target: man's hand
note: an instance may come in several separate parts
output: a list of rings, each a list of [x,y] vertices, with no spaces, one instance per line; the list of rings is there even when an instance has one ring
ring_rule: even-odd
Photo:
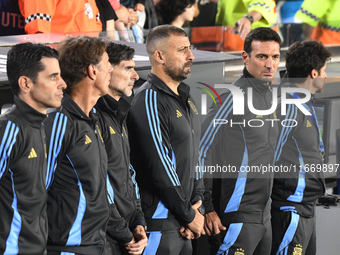
[[[220,231],[226,230],[226,227],[223,226],[219,217],[216,212],[212,212],[205,215],[205,220],[204,229],[207,235],[212,236],[216,235],[220,233]]]
[[[242,18],[236,22],[233,29],[239,34],[241,39],[244,40],[248,33],[250,32],[251,28],[251,21],[248,19],[244,17]]]
[[[137,225],[133,232],[133,238],[131,242],[127,244],[126,243],[126,248],[129,254],[134,255],[140,255],[142,254],[144,249],[147,245],[148,239],[144,227],[140,225]]]
[[[192,205],[192,207],[195,211],[195,217],[193,221],[187,225],[188,229],[191,230],[194,234],[196,240],[198,238],[202,235],[200,234],[205,234],[204,229],[204,217],[198,210],[198,208],[202,205],[202,201],[200,199],[196,204]]]
[[[189,240],[194,239],[195,236],[194,236],[193,232],[189,229],[183,226],[181,226],[179,231],[181,236],[184,238],[188,239]]]
[[[127,27],[129,28],[135,25],[138,21],[138,16],[137,11],[136,11],[133,9],[129,8],[128,11],[129,11],[129,15]]]
[[[137,3],[134,8],[135,12],[136,11],[144,12],[145,10],[145,6],[143,4],[139,3]]]

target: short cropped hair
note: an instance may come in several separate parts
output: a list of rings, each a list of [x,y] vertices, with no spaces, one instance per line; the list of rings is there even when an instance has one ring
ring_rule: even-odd
[[[135,49],[124,44],[116,43],[112,42],[108,42],[107,48],[106,50],[108,54],[109,58],[109,62],[110,62],[112,66],[118,65],[121,61],[128,61],[133,59],[135,53]]]
[[[322,43],[314,40],[310,40],[312,41],[296,42],[287,50],[286,55],[286,67],[289,78],[307,78],[310,74],[313,69],[317,70],[319,72],[326,62],[330,59],[331,55],[330,51],[323,46]],[[302,83],[305,80],[301,80]]]
[[[157,8],[162,17],[162,20],[164,24],[170,24],[180,15],[184,12],[187,7],[190,7],[195,4],[196,0],[160,0],[157,6]]]
[[[263,42],[274,41],[278,43],[279,45],[281,44],[281,40],[280,37],[277,32],[270,28],[266,27],[258,27],[260,28],[256,28],[250,31],[246,37],[244,43],[244,51],[250,54],[252,51],[253,50],[251,45],[253,41],[259,41]]]
[[[172,25],[162,25],[154,28],[150,30],[147,36],[146,43],[146,49],[149,55],[151,55],[156,51],[155,47],[157,42],[162,41],[166,39],[169,39],[171,35],[178,36],[182,36],[187,37],[187,36],[186,32],[182,29]]]
[[[87,68],[91,65],[97,66],[102,59],[102,57],[106,50],[106,42],[103,38],[84,36],[78,36],[76,37],[71,37],[64,40],[58,45],[57,49],[59,53],[59,58],[61,71],[61,75],[63,79],[66,83],[67,87],[66,91],[69,92],[73,90],[76,85],[84,79],[87,75]]]
[[[25,76],[31,79],[33,83],[35,83],[39,72],[45,70],[45,65],[41,61],[42,57],[53,58],[58,59],[58,52],[54,49],[48,46],[41,44],[35,44],[29,42],[25,43],[21,43],[13,46],[7,54],[7,74],[10,86],[14,95],[18,96],[20,89],[18,83],[18,81],[21,76]]]

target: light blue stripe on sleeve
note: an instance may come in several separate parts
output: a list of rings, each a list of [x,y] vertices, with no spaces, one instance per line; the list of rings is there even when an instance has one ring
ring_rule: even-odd
[[[295,142],[297,149],[299,153],[299,163],[301,167],[301,169],[299,169],[299,173],[298,184],[295,191],[293,195],[291,195],[286,199],[289,201],[300,203],[303,200],[305,188],[306,188],[305,171],[305,165],[303,160],[302,155],[299,149],[297,142],[294,137],[292,137]]]
[[[78,208],[76,217],[74,222],[71,228],[68,239],[66,245],[67,246],[79,246],[81,243],[81,238],[82,240],[81,233],[81,227],[86,208],[86,199],[83,191],[81,182],[80,181],[77,173],[71,160],[68,155],[66,155],[70,162],[77,176],[78,180],[79,191],[80,191]]]
[[[131,166],[131,163],[129,167],[132,172],[133,170],[132,180],[135,187],[136,198],[138,199],[140,198],[139,187],[136,180],[136,172],[132,165]]]
[[[146,90],[145,100],[146,110],[150,131],[157,151],[160,159],[163,165],[170,180],[174,186],[180,186],[180,182],[171,160],[169,156],[168,150],[162,143],[162,135],[160,130],[160,126],[157,108],[157,103],[156,92],[149,89]]]
[[[10,230],[9,235],[6,242],[6,249],[3,255],[18,254],[19,250],[18,240],[21,229],[22,221],[21,217],[18,211],[17,202],[17,198],[14,186],[13,173],[9,168],[9,170],[11,173],[12,184],[13,194],[13,201],[12,205],[13,211],[13,219],[12,221]]]
[[[10,121],[8,121],[2,140],[0,147],[1,158],[0,163],[0,180],[6,169],[7,165],[7,158],[8,158],[10,154],[14,144],[15,144],[17,135],[19,131],[19,129],[15,124]]]
[[[19,235],[21,231],[22,220],[20,215],[18,211],[17,198],[15,190],[13,176],[13,172],[9,169],[11,176],[12,183],[13,197],[12,207],[13,209],[13,217],[10,230],[8,237],[6,241],[6,249],[4,253],[4,255],[8,255],[17,254],[19,253],[19,246],[18,242],[19,238]]]
[[[216,134],[222,125],[218,125],[214,127],[214,124],[212,120],[200,141],[199,150],[199,163],[203,170],[204,169],[205,163],[204,161],[206,157],[207,152],[213,142],[214,139]],[[230,113],[233,107],[232,104],[233,100],[232,99],[232,94],[230,94],[219,109],[218,110],[213,119],[213,120],[218,119],[226,119]]]
[[[288,138],[289,133],[291,132],[294,121],[297,117],[297,108],[293,105],[289,104],[288,107],[286,116],[287,123],[285,123],[285,125],[282,129],[280,135],[276,149],[274,158],[275,160],[275,162],[279,160],[282,152],[282,149]]]
[[[66,130],[67,122],[67,116],[61,113],[57,112],[54,120],[51,133],[49,149],[48,156],[47,168],[46,183],[46,188],[47,190],[50,186],[53,178],[53,174],[56,168],[56,158],[58,157]]]
[[[109,175],[107,175],[107,186],[108,196],[108,200],[110,204],[114,204],[114,192],[111,184],[109,179]]]
[[[243,134],[244,144],[245,146],[244,153],[241,165],[238,176],[233,193],[228,203],[224,212],[226,213],[231,212],[238,211],[241,201],[242,197],[243,197],[247,179],[247,172],[245,168],[248,164],[248,153],[246,141],[243,128],[240,126]]]

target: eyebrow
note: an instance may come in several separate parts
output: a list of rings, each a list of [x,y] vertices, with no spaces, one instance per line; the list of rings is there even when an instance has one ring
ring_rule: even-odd
[[[59,73],[57,72],[55,73],[51,73],[53,74],[48,75],[48,77],[59,75]]]
[[[179,49],[183,49],[187,48],[191,49],[191,45],[187,45],[189,46],[181,46],[177,48]]]

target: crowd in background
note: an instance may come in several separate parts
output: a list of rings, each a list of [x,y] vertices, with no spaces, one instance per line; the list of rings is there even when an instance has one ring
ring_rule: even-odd
[[[245,36],[255,27],[270,27],[279,33],[285,46],[289,46],[294,42],[309,39],[316,39],[325,44],[335,44],[340,42],[340,22],[336,12],[340,6],[340,1],[296,0],[292,1],[266,0],[257,1],[227,0],[119,0],[60,1],[56,3],[45,1],[33,1],[21,0],[0,0],[1,21],[0,26],[0,36],[9,35],[44,33],[60,33],[105,32],[105,36],[110,39],[143,43],[148,30],[158,25],[169,24],[184,28],[189,34],[191,43],[198,49],[218,51],[241,51]]]

